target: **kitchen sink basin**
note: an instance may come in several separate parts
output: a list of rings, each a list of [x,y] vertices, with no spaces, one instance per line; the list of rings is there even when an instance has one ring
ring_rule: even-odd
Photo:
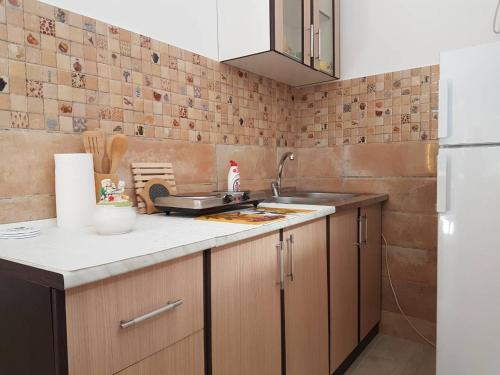
[[[346,193],[342,193],[320,192],[292,192],[294,193],[285,194],[285,196],[290,197],[311,198],[315,199],[328,200],[344,200],[354,198],[360,194]]]
[[[266,202],[289,204],[299,204],[322,205],[333,205],[337,202],[347,200],[355,197],[360,194],[344,193],[316,192],[287,192],[282,195],[278,197],[274,197],[270,198],[265,201]]]

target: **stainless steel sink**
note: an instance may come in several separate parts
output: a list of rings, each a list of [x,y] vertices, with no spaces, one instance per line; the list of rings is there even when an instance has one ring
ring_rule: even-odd
[[[273,197],[264,201],[267,202],[289,204],[299,204],[322,205],[335,205],[335,202],[344,201],[355,197],[361,194],[343,193],[317,192],[287,192],[282,195],[278,197]]]
[[[285,194],[286,196],[293,197],[309,198],[325,200],[344,200],[354,198],[360,194],[346,193],[341,193],[321,192],[294,192],[290,194]]]

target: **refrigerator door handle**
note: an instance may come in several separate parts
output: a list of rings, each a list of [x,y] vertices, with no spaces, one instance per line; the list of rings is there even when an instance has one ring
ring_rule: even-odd
[[[445,213],[447,210],[447,173],[448,163],[446,155],[442,153],[438,153],[437,164],[437,213]]]
[[[446,138],[448,135],[450,103],[449,104],[449,99],[451,84],[450,80],[441,79],[439,82],[439,113],[438,138]]]

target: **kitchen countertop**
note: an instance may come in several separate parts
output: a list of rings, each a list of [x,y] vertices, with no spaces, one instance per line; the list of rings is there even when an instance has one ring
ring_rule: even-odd
[[[23,225],[33,226],[42,229],[42,234],[38,237],[19,240],[0,240],[0,259],[5,260],[3,268],[11,270],[13,264],[28,266],[31,271],[38,272],[43,271],[41,277],[49,284],[54,280],[60,280],[53,285],[47,285],[60,289],[68,289],[156,264],[212,248],[221,246],[333,214],[338,209],[376,203],[387,199],[386,195],[362,195],[334,206],[318,206],[290,204],[264,203],[265,207],[292,208],[315,210],[311,213],[287,214],[286,219],[256,225],[227,223],[197,220],[192,217],[176,215],[167,216],[163,214],[149,215],[139,215],[134,231],[126,234],[106,236],[98,235],[92,227],[76,230],[59,229],[56,225],[56,220],[52,219],[0,225],[0,230]]]

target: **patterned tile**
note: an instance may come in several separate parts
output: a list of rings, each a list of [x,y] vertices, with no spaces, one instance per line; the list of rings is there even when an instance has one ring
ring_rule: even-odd
[[[30,32],[29,32],[26,37],[26,42],[30,45],[34,46],[38,46],[40,43],[39,37],[34,33]]]
[[[87,120],[84,118],[78,117],[74,117],[73,120],[73,132],[78,133],[79,133],[83,132],[87,130]]]
[[[76,72],[72,72],[71,79],[71,83],[72,87],[77,88],[84,88],[86,87],[85,74],[80,73]]]
[[[140,35],[140,47],[144,48],[151,49],[152,45],[152,41],[151,38],[146,36]]]
[[[43,82],[38,81],[34,80],[27,80],[26,83],[26,95],[29,97],[43,98],[44,94],[43,89]]]
[[[33,117],[33,126],[51,131],[71,132],[101,126],[108,132],[123,132],[131,136],[159,137],[191,142],[312,147],[347,144],[431,140],[437,138],[437,121],[439,67],[433,66],[301,88],[294,88],[209,59],[162,42],[55,7],[34,5],[34,0],[26,1],[25,10],[21,0],[4,0],[12,15],[4,16],[0,2],[0,23],[23,28],[21,38],[4,41],[4,59],[0,59],[0,108],[19,115],[27,113],[29,120],[14,122],[26,128]]]
[[[29,127],[29,121],[28,114],[24,112],[12,112],[10,113],[11,119],[11,128],[20,128],[25,129]]]
[[[17,60],[25,60],[26,58],[26,52],[25,47],[20,45],[14,44],[12,44],[12,43],[8,45],[9,58]]]
[[[83,63],[84,63],[83,59],[76,57],[71,57],[71,67],[72,71],[79,73],[81,73],[83,70]]]
[[[120,54],[124,56],[131,56],[131,45],[129,42],[121,40],[119,43],[120,43]]]
[[[51,36],[55,36],[55,21],[44,17],[40,17],[40,33],[43,34]]]
[[[106,37],[102,35],[96,35],[96,44],[98,48],[107,49],[108,49],[108,41],[107,37]]]
[[[23,1],[21,0],[6,0],[6,3],[9,8],[16,9],[22,9],[23,7]]]
[[[2,75],[1,77],[0,75],[0,93],[5,93],[3,94],[9,93],[9,77],[7,76]]]
[[[46,119],[46,124],[47,130],[52,131],[58,131],[60,130],[58,118],[57,116],[47,116]]]
[[[54,16],[56,21],[62,23],[66,23],[68,18],[68,12],[60,8],[55,8],[54,12]]]
[[[94,23],[87,22],[83,24],[83,29],[88,32],[93,33],[97,32],[96,31],[96,27]]]
[[[64,53],[64,54],[69,53],[70,47],[69,43],[66,41],[61,41],[57,44],[57,48],[59,52]]]
[[[194,97],[197,98],[201,98],[202,96],[201,92],[201,88],[197,86],[194,86]]]
[[[151,54],[151,62],[154,64],[160,64],[160,53],[155,51],[154,50]]]
[[[137,136],[145,136],[145,129],[143,125],[137,124],[135,126],[135,133],[133,133]]]

